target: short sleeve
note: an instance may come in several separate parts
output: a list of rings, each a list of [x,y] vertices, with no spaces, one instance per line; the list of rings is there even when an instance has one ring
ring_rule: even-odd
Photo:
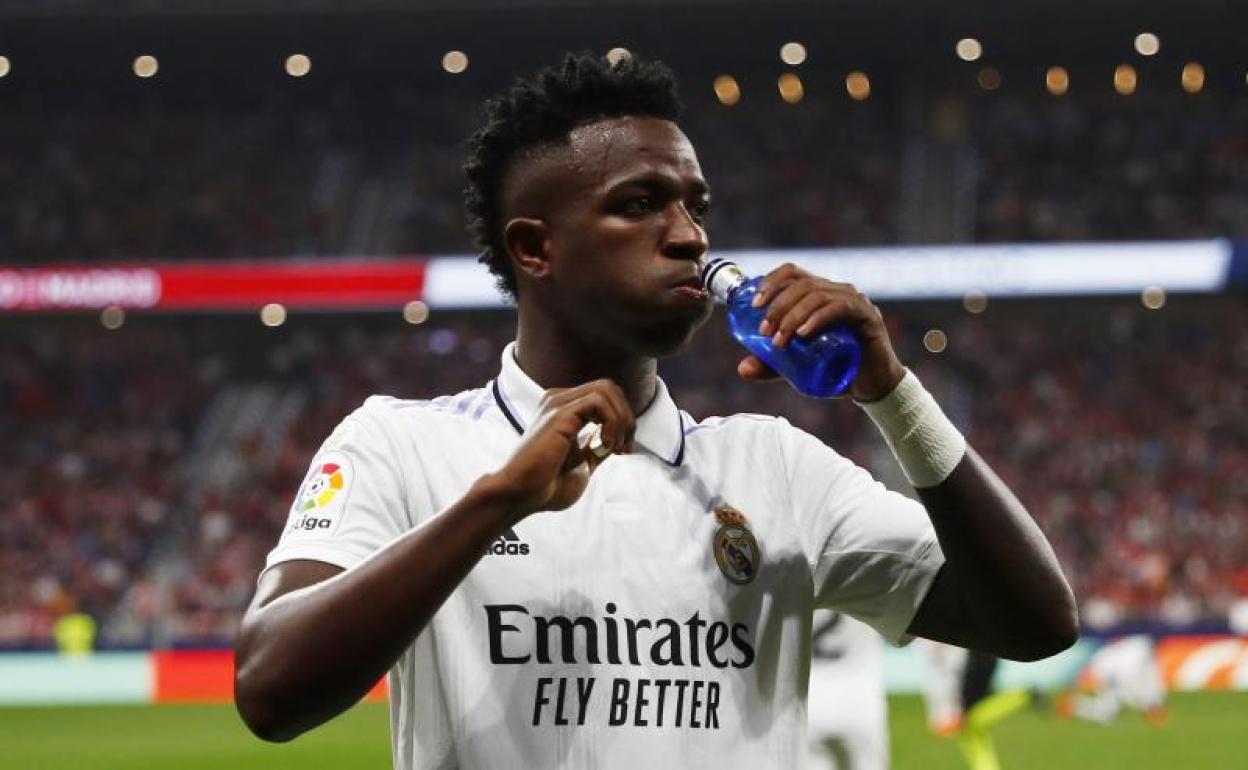
[[[781,451],[799,534],[813,577],[816,606],[844,612],[875,628],[885,638],[895,643],[907,641],[906,630],[945,559],[923,505],[884,486],[863,469],[807,433],[781,420]]]
[[[406,531],[406,496],[396,450],[381,418],[375,413],[385,405],[370,400],[341,422],[321,446],[297,492],[278,543],[266,558],[266,569],[280,562],[298,559],[318,560],[349,569]]]

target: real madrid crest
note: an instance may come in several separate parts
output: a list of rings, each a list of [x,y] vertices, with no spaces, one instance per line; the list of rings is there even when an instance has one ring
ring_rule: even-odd
[[[721,504],[715,508],[715,516],[719,526],[713,535],[712,548],[717,563],[721,571],[728,580],[737,585],[744,585],[753,581],[761,567],[762,557],[757,541],[749,529],[744,514],[727,504]]]

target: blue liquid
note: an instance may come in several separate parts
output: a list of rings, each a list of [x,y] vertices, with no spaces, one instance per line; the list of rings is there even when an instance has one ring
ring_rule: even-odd
[[[816,336],[805,338],[793,336],[784,348],[774,348],[770,337],[759,333],[758,329],[766,313],[766,306],[750,307],[761,280],[760,276],[749,279],[732,289],[728,296],[727,311],[731,333],[744,347],[791,383],[794,388],[805,395],[818,398],[827,398],[844,394],[858,371],[861,358],[861,347],[855,335],[844,325],[835,325],[825,328]]]

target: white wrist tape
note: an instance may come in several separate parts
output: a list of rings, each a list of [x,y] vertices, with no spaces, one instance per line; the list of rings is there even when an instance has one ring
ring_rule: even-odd
[[[932,487],[945,480],[965,455],[966,441],[913,373],[908,370],[899,384],[883,399],[872,402],[858,402],[880,430],[911,484],[916,488]]]

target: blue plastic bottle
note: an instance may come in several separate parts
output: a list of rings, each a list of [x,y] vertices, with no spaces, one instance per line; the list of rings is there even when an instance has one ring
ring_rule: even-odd
[[[717,300],[725,304],[731,333],[743,346],[782,376],[799,392],[817,398],[835,397],[844,393],[858,371],[861,358],[861,346],[855,335],[844,325],[835,325],[825,328],[816,336],[805,338],[793,336],[784,348],[774,348],[770,337],[759,333],[759,327],[766,314],[766,306],[750,307],[762,277],[747,277],[735,263],[721,259],[712,259],[703,267],[702,278],[704,287]]]

